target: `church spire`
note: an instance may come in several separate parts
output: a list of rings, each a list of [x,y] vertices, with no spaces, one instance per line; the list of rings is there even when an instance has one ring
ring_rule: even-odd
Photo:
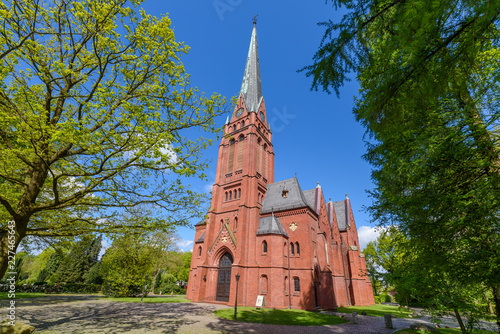
[[[257,112],[262,98],[262,92],[258,51],[257,35],[256,28],[256,21],[254,20],[250,45],[240,93],[242,96],[248,112]]]

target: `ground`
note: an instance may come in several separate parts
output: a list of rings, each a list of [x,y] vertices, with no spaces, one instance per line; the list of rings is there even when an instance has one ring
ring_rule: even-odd
[[[385,329],[383,317],[359,316],[359,324],[352,324],[348,323],[336,325],[307,327],[299,326],[267,325],[251,323],[243,323],[217,318],[213,313],[216,309],[227,308],[227,306],[210,304],[192,303],[177,303],[155,304],[117,302],[94,296],[51,296],[42,298],[22,299],[16,301],[16,313],[19,321],[32,325],[36,328],[36,334],[97,333],[121,334],[144,333],[158,334],[163,333],[193,333],[197,334],[212,333],[256,333],[290,334],[299,333],[304,334],[313,333],[386,334],[392,333],[396,330]],[[411,322],[426,321],[421,319],[399,319],[393,319],[394,326],[399,329],[408,328]],[[0,305],[1,320],[5,318],[9,300],[1,300]]]

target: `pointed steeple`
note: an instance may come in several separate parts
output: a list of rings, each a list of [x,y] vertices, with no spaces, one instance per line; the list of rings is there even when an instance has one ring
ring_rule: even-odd
[[[258,51],[257,35],[256,28],[256,22],[254,21],[253,29],[248,54],[244,75],[240,92],[244,100],[246,108],[250,112],[257,112],[262,98],[262,92]]]

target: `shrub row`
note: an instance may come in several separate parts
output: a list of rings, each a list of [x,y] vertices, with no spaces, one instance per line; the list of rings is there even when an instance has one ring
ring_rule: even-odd
[[[26,292],[51,293],[70,293],[79,294],[98,293],[101,289],[101,285],[93,284],[74,283],[60,284],[48,284],[38,283],[36,284],[31,284],[15,285],[15,292]],[[10,286],[7,284],[0,284],[0,292],[7,292],[10,290]]]

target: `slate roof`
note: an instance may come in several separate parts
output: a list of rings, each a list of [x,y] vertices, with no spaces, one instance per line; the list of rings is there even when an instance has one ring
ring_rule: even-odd
[[[203,243],[204,241],[205,233],[204,231],[200,238],[195,242],[197,243]]]
[[[316,188],[314,188],[309,190],[303,191],[304,196],[306,200],[307,205],[312,208],[314,209],[315,205]]]
[[[346,206],[345,199],[341,201],[333,202],[334,207],[337,220],[338,227],[340,231],[344,231],[347,229],[347,225],[350,225],[349,218],[349,214],[346,213]]]
[[[271,234],[279,234],[288,237],[288,236],[283,227],[279,219],[273,215],[267,217],[263,217],[259,219],[259,227],[256,235]]]
[[[194,225],[196,226],[205,225],[206,223],[206,218],[203,219],[199,222],[196,224]]]
[[[309,207],[314,211],[313,206],[310,206],[300,186],[296,177],[293,178],[273,183],[267,185],[267,190],[262,206],[261,213],[268,213],[274,211],[279,211],[303,207]],[[285,199],[282,194],[284,189],[288,190],[288,194]]]

